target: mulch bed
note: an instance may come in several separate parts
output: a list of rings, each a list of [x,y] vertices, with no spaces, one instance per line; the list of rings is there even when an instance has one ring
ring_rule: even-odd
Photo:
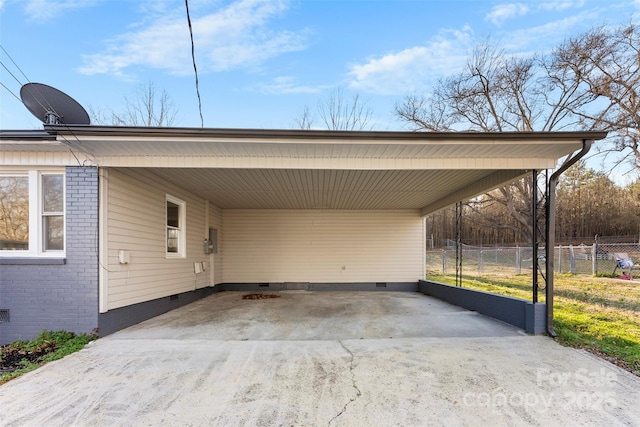
[[[0,347],[0,373],[12,372],[21,367],[23,361],[27,362],[38,363],[43,356],[56,350],[56,345],[52,342],[45,342],[40,346],[32,350],[26,350],[23,348],[10,344]]]

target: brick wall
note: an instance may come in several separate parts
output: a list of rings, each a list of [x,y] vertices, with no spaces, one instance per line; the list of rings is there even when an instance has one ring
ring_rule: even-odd
[[[0,310],[9,310],[9,322],[0,323],[0,345],[20,339],[32,339],[45,329],[54,330],[62,329],[79,333],[89,333],[98,326],[98,172],[97,168],[84,167],[66,167],[66,256],[65,260],[55,259],[3,259],[0,268]]]

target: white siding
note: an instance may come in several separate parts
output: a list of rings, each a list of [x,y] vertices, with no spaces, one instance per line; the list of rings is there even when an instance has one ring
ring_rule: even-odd
[[[223,283],[222,264],[222,246],[221,242],[222,230],[222,210],[210,204],[209,207],[209,223],[208,227],[217,229],[218,237],[218,254],[210,254],[210,267],[213,272],[213,285]]]
[[[411,210],[395,211],[340,211],[318,210],[223,210],[224,232],[222,242],[224,248],[223,267],[223,280],[227,283],[299,282],[322,283],[400,282],[414,282],[424,277],[423,266],[423,222],[418,211]]]
[[[211,262],[211,258],[203,253],[203,240],[206,236],[205,217],[205,201],[149,172],[129,169],[110,169],[106,183],[108,190],[106,214],[106,266],[103,295],[108,300],[100,306],[112,309],[192,290],[210,285],[210,273],[194,274],[194,262]],[[165,194],[169,194],[186,202],[186,258],[166,259]],[[209,222],[220,225],[220,210],[209,204]],[[126,265],[118,264],[118,250],[127,250],[130,254],[130,263]]]

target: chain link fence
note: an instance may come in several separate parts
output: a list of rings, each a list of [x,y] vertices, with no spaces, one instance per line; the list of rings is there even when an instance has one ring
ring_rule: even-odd
[[[554,253],[554,272],[592,275],[605,274],[612,274],[616,266],[616,254],[625,254],[633,260],[635,264],[640,264],[640,243],[595,243],[591,245],[578,245],[556,246]],[[462,274],[532,274],[533,264],[533,251],[531,247],[475,247],[462,245]],[[426,254],[427,272],[432,272],[438,274],[456,274],[456,251],[455,243],[444,248],[428,250]],[[544,248],[539,248],[538,253],[540,267],[544,272],[545,266]]]

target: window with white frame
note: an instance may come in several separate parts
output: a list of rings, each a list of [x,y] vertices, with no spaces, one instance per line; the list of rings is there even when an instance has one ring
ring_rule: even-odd
[[[168,258],[181,257],[186,256],[186,229],[185,225],[186,211],[186,207],[185,202],[170,195],[166,195],[166,254]]]
[[[65,174],[61,171],[48,171],[31,170],[22,172],[0,174],[0,256],[64,256],[65,244]]]

